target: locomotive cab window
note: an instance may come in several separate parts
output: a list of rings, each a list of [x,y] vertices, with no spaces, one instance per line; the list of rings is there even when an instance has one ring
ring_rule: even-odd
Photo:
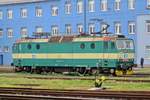
[[[36,47],[37,50],[41,49],[40,48],[40,44],[37,44]]]
[[[85,48],[85,44],[83,42],[80,46],[81,49],[84,49]]]
[[[93,43],[90,45],[91,49],[95,49],[95,44]]]
[[[29,45],[28,43],[27,48],[30,50],[32,48],[30,43]]]

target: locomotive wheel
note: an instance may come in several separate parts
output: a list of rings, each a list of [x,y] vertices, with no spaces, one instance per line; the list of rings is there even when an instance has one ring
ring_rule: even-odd
[[[120,76],[123,75],[123,71],[121,70],[115,70],[115,74],[116,76]]]

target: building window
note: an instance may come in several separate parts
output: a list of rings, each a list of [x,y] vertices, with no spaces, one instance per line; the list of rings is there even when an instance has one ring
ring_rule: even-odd
[[[100,27],[102,33],[107,33],[107,30],[105,30],[107,26],[106,23],[102,23],[101,25],[101,29]]]
[[[128,9],[132,9],[131,10],[135,9],[135,0],[128,0]]]
[[[0,53],[3,52],[1,45],[0,47]]]
[[[27,37],[27,28],[26,27],[22,27],[21,30],[21,37],[24,37],[22,38]]]
[[[101,0],[101,11],[107,11],[108,9],[108,7],[107,0]]]
[[[146,22],[146,33],[150,33],[150,20]]]
[[[4,46],[3,51],[5,52],[9,52],[9,47],[8,46]]]
[[[83,11],[83,0],[77,0],[77,13],[82,13]]]
[[[136,26],[135,28],[135,22],[129,22],[128,25],[128,30],[129,34],[135,34],[135,30]]]
[[[0,39],[3,35],[3,29],[0,29]]]
[[[37,26],[36,29],[37,34],[38,33],[42,33],[43,32],[43,28],[41,26]]]
[[[8,28],[7,30],[7,34],[9,38],[13,37],[13,29],[12,28]]]
[[[115,3],[114,8],[116,11],[120,10],[121,2],[121,0],[115,0]]]
[[[0,19],[3,19],[3,13],[0,9]]]
[[[36,7],[36,17],[41,17],[43,13],[43,12],[42,8],[38,7]]]
[[[96,32],[95,31],[95,25],[93,24],[89,24],[89,34]]]
[[[148,46],[145,46],[145,57],[146,59],[150,59],[150,45],[146,45]]]
[[[147,0],[147,8],[150,8],[150,0]]]
[[[70,24],[67,24],[65,25],[66,31],[67,36],[69,33],[70,35],[72,31],[71,26]]]
[[[8,9],[7,12],[7,17],[8,19],[12,19],[13,17],[13,11],[10,9]]]
[[[21,16],[22,18],[26,18],[27,16],[27,9],[23,8],[21,10]]]
[[[95,10],[95,4],[94,0],[88,0],[88,6],[89,12],[94,12]]]
[[[65,5],[65,13],[67,14],[71,14],[71,1],[70,0],[66,0]]]
[[[58,7],[56,6],[52,6],[52,16],[58,16]]]
[[[59,33],[58,26],[57,25],[53,25],[51,28],[52,30],[52,34],[50,35],[57,36]]]
[[[79,24],[77,25],[78,33],[82,33],[83,31],[83,25],[81,24]]]
[[[121,24],[118,22],[116,22],[115,25],[115,34],[121,34]]]

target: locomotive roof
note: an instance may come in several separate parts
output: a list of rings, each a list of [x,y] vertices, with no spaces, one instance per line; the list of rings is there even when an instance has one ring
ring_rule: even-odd
[[[116,38],[117,37],[109,36],[102,36],[104,37],[96,36],[75,36],[71,35],[73,36],[52,36],[48,38],[31,38],[21,39],[16,41],[17,43],[30,42],[59,42],[57,43],[66,42],[77,42],[86,41],[84,42],[89,41],[104,41],[115,40]]]

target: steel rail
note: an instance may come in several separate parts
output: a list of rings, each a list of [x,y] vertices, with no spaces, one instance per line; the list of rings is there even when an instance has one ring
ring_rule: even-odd
[[[43,96],[48,96],[65,97],[72,97],[89,98],[107,98],[109,99],[114,98],[118,99],[117,98],[129,99],[144,100],[142,99],[146,100],[150,100],[150,91],[107,91],[99,90],[95,91],[87,90],[60,90],[40,89],[24,88],[0,88],[0,94],[11,94],[26,95]]]

